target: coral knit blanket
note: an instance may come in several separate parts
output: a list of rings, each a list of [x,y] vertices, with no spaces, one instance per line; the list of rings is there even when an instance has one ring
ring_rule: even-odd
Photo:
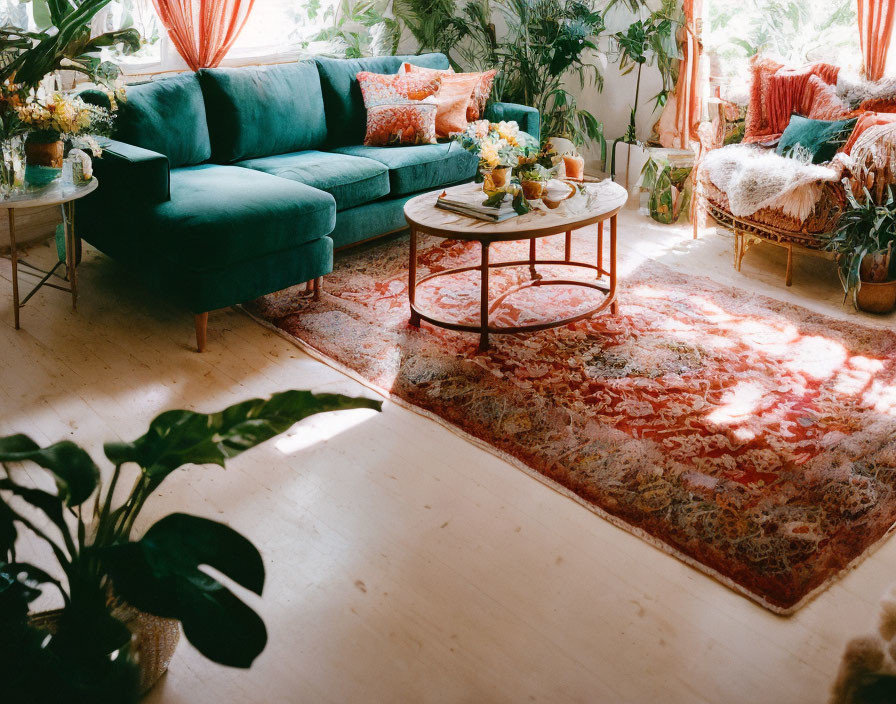
[[[753,117],[747,131],[744,142],[763,141],[779,138],[786,128],[793,113],[807,114],[807,106],[814,104],[814,94],[818,91],[819,82],[810,80],[816,75],[824,84],[831,85],[836,84],[839,76],[840,68],[831,64],[817,63],[793,69],[784,67],[770,60],[765,60],[754,64],[753,70],[754,76],[752,83],[751,106],[759,108],[759,114]]]

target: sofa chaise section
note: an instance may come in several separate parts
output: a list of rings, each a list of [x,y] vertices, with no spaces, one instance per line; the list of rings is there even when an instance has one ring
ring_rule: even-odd
[[[128,141],[114,140],[94,166],[102,187],[79,203],[77,225],[79,236],[135,271],[146,282],[194,312],[197,323],[197,346],[204,348],[206,313],[303,282],[316,280],[332,270],[332,242],[328,236],[334,227],[336,206],[332,195],[309,186],[261,172],[211,162],[212,148],[203,95],[197,74],[185,74],[129,87],[127,101],[121,105],[115,135]]]

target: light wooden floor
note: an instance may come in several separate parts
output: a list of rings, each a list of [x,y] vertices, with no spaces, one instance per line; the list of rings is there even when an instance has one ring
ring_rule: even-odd
[[[361,410],[308,419],[288,434],[233,461],[227,470],[211,467],[179,472],[164,485],[142,524],[179,509],[226,521],[260,546],[269,576],[263,599],[246,597],[264,616],[270,635],[268,647],[249,672],[210,665],[183,641],[169,673],[146,700],[155,704],[282,702],[561,702],[816,704],[824,701],[846,640],[872,628],[879,598],[896,576],[896,540],[891,540],[861,566],[793,617],[780,618],[609,523],[433,422],[388,403],[381,415]],[[74,314],[64,293],[42,291],[23,311],[23,330],[11,329],[9,261],[0,260],[0,433],[27,432],[42,442],[77,437],[100,458],[102,441],[135,438],[158,412],[175,406],[214,411],[234,401],[289,388],[371,393],[235,311],[212,313],[208,354],[194,353],[191,316],[145,295],[117,265],[89,250],[80,270],[81,304]],[[687,230],[662,227],[627,211],[621,227],[623,266],[630,271],[645,256],[834,315],[858,315],[843,307],[832,263],[798,258],[793,289],[783,288],[783,252],[764,247],[747,254],[742,275],[731,270],[731,238],[709,233],[693,243]],[[868,323],[894,326],[894,317]],[[50,249],[38,247],[33,257],[47,256]]]

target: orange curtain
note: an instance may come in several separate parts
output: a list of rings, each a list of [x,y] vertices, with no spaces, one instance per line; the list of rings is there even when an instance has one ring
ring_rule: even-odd
[[[220,64],[244,27],[255,0],[153,0],[156,11],[179,53],[192,70],[215,67]]]
[[[896,17],[896,0],[857,0],[860,41],[863,58],[863,71],[867,79],[876,81],[883,77],[893,29],[894,21]]]
[[[675,90],[676,102],[676,130],[680,148],[687,148],[693,143],[699,141],[697,130],[701,117],[700,67],[701,49],[699,38],[698,22],[702,16],[702,0],[683,0],[685,23],[683,27],[684,36],[682,40],[682,57],[679,68],[679,74]]]

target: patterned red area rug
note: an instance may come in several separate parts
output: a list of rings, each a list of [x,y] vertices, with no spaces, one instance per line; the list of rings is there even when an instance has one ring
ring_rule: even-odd
[[[308,348],[398,400],[463,431],[467,436],[515,462],[608,519],[688,562],[778,613],[792,612],[886,536],[896,520],[896,334],[814,314],[805,309],[689,275],[649,261],[623,278],[619,316],[604,315],[558,329],[513,336],[492,335],[492,348],[480,354],[476,335],[408,325],[406,239],[402,237],[343,254],[325,281],[321,301],[311,301],[297,288],[258,300],[246,308]],[[584,290],[542,286],[511,295],[499,320],[529,322],[588,304]],[[479,314],[476,272],[434,280],[417,291],[421,305],[474,322]],[[419,273],[478,261],[478,244],[423,240]],[[493,278],[493,297],[529,276],[526,268],[501,270]],[[493,245],[494,260],[526,258],[526,244]],[[575,251],[593,258],[594,237],[576,232]],[[562,238],[549,238],[540,249],[562,253]]]

